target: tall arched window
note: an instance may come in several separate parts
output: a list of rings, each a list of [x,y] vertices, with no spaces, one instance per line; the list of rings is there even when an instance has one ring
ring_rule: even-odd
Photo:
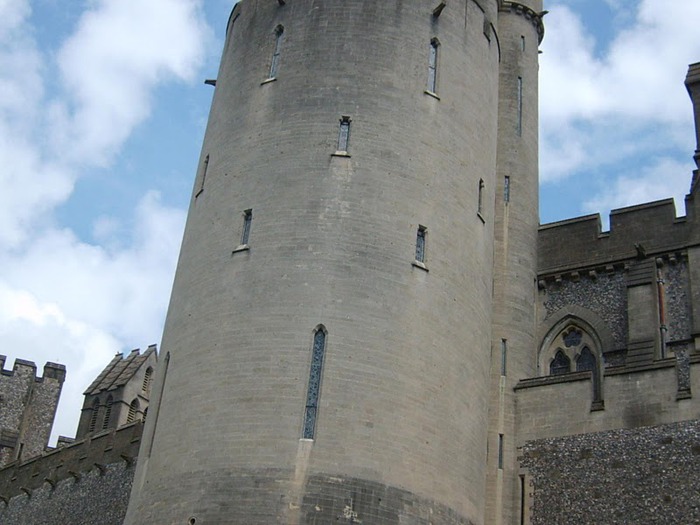
[[[477,187],[478,192],[477,203],[477,213],[481,215],[483,214],[483,201],[484,183],[483,179],[480,179],[478,183],[478,189]]]
[[[139,403],[138,399],[134,399],[130,404],[126,423],[132,423],[135,419],[139,407]]]
[[[603,344],[599,335],[600,328],[605,329],[605,325],[600,321],[594,318],[594,324],[580,317],[569,314],[561,315],[560,320],[553,323],[540,348],[539,365],[540,374],[559,375],[568,373],[574,370],[578,372],[591,371],[592,395],[592,401],[591,410],[599,410],[604,408],[603,397]],[[603,332],[609,348],[611,344],[612,336]],[[590,312],[582,311],[582,313],[594,316]]]
[[[275,39],[274,49],[272,57],[269,75],[269,78],[272,79],[276,78],[278,73],[280,58],[281,47],[283,38],[284,31],[284,27],[282,25],[278,25],[275,30]]]
[[[434,38],[430,41],[429,54],[428,74],[427,91],[433,94],[437,93],[437,79],[438,57],[438,49],[440,44],[438,38]]]
[[[204,190],[205,183],[209,162],[209,154],[207,154],[204,160],[198,176],[199,181],[198,186],[197,193],[196,191],[195,198],[197,198]]]
[[[319,326],[314,334],[311,362],[304,419],[303,434],[303,439],[313,439],[315,434],[316,419],[317,417],[323,362],[325,352],[326,340],[327,334],[323,326]]]
[[[113,397],[110,395],[107,399],[105,413],[102,428],[103,430],[108,428],[109,426],[110,421],[113,402]]]
[[[153,373],[153,369],[150,367],[148,367],[145,372],[144,377],[142,388],[142,391],[147,393],[150,391],[150,387]]]
[[[94,432],[96,427],[99,410],[99,399],[95,398],[92,405],[92,411],[89,425],[88,432]]]

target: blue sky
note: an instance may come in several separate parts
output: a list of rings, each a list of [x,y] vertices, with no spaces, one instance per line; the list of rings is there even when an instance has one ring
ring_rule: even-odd
[[[84,0],[0,0],[0,179],[4,189],[0,201],[0,353],[44,363],[47,359],[67,364],[68,376],[54,434],[74,435],[83,390],[114,354],[159,341],[212,91],[202,80],[215,77],[226,24],[233,3],[229,0]],[[547,2],[546,33],[541,60],[541,220],[548,222],[622,206],[673,196],[680,205],[690,182],[694,141],[691,106],[683,82],[688,63],[700,61],[700,2],[670,2],[666,0],[554,0]]]

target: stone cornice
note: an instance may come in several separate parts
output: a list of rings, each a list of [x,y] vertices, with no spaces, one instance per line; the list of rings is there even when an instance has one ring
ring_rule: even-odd
[[[541,44],[545,31],[543,21],[543,17],[546,12],[538,13],[529,7],[517,2],[502,0],[499,4],[499,11],[504,12],[511,12],[523,16],[531,22],[538,32],[538,39]]]

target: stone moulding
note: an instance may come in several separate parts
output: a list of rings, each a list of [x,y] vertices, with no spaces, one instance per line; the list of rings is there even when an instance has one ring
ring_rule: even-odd
[[[535,27],[538,33],[538,40],[540,44],[544,38],[545,30],[542,17],[548,12],[546,11],[539,13],[524,5],[516,2],[506,1],[502,1],[499,5],[499,11],[504,12],[511,12],[523,16],[531,22]]]

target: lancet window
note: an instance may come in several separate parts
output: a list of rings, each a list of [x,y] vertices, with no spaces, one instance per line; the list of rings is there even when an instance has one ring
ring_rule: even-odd
[[[305,439],[314,439],[319,402],[323,363],[326,345],[326,333],[324,328],[321,326],[317,328],[314,334],[309,378],[302,436]]]

